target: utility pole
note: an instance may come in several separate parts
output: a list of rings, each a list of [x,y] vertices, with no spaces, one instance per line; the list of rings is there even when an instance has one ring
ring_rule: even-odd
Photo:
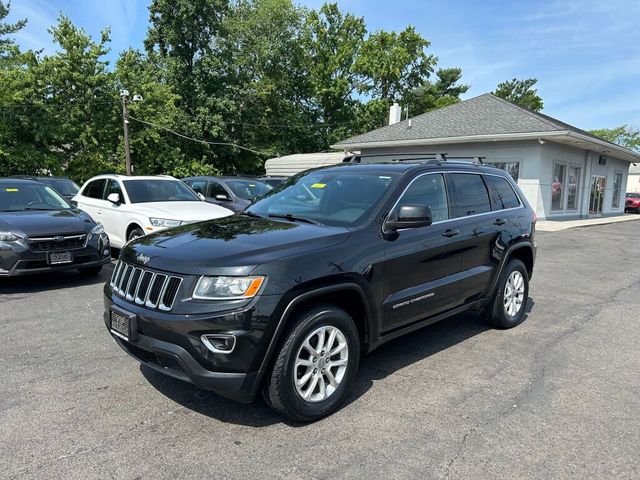
[[[125,157],[126,175],[132,175],[132,171],[130,155],[129,134],[128,124],[129,125],[127,102],[128,103],[129,91],[124,89],[120,91],[122,102],[123,125],[124,131],[124,149]]]
[[[128,108],[127,106],[129,102],[129,91],[125,89],[120,90],[120,94],[122,101],[123,129],[124,127],[124,146],[125,158],[126,174],[129,176],[133,174],[130,155],[129,130],[129,119]],[[143,102],[143,97],[137,94],[133,96],[133,102]]]

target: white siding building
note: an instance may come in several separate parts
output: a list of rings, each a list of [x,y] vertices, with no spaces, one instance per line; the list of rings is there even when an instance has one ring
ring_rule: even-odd
[[[381,160],[415,157],[429,153],[445,153],[451,157],[458,156],[484,157],[484,162],[508,170],[517,181],[539,218],[545,219],[624,214],[624,196],[630,162],[640,162],[640,154],[598,138],[586,132],[542,114],[525,109],[490,94],[486,94],[345,140],[333,146],[347,151],[360,151],[363,158],[374,155]]]

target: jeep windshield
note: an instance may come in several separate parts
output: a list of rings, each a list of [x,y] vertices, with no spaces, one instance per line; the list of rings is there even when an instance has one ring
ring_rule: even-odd
[[[200,201],[200,199],[187,185],[180,181],[176,180],[170,180],[139,179],[135,180],[125,180],[123,181],[131,203],[169,202],[186,201]]]
[[[245,214],[309,223],[316,223],[331,226],[354,227],[363,223],[372,213],[391,186],[398,179],[398,174],[394,173],[333,171],[324,171],[320,170],[301,175],[268,193],[248,208]]]

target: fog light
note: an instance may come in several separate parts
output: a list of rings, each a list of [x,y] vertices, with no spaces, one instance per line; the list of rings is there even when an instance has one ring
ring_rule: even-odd
[[[230,354],[234,350],[236,343],[236,337],[231,334],[207,334],[201,336],[201,340],[206,347],[213,353],[226,354]]]
[[[110,253],[109,249],[104,249],[103,252],[103,256],[108,256]]]

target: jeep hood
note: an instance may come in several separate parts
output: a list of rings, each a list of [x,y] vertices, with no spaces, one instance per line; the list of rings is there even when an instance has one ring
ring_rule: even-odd
[[[212,269],[228,268],[237,274],[246,274],[254,267],[285,256],[291,256],[303,254],[341,243],[349,237],[350,233],[347,228],[322,226],[310,224],[255,218],[236,215],[226,218],[186,225],[158,232],[135,240],[127,245],[122,253],[122,258],[127,262],[176,273],[196,275],[210,273]],[[232,267],[243,267],[236,270]]]

